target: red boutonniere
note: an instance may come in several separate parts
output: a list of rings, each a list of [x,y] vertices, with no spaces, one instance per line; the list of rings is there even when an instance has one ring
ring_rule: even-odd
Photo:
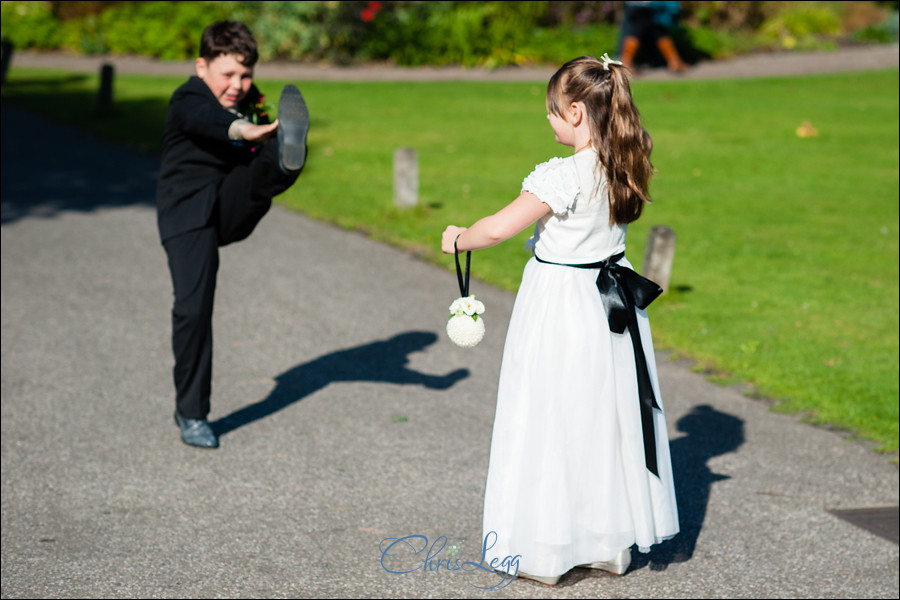
[[[255,103],[251,103],[248,116],[253,124],[259,124],[264,121],[267,121],[269,113],[272,107],[265,103],[265,96],[261,94]]]

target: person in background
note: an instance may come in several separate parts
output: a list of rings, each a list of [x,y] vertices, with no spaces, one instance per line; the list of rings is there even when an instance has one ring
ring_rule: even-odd
[[[687,66],[679,54],[672,38],[671,31],[680,12],[680,3],[676,1],[655,1],[624,1],[624,16],[621,31],[621,42],[620,59],[628,69],[634,69],[636,55],[642,43],[646,41],[654,43],[664,58],[670,71],[677,73],[687,70]]]

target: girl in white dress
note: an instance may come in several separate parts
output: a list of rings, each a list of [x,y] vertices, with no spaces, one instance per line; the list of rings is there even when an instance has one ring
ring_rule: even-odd
[[[530,244],[535,255],[526,264],[510,322],[503,355],[485,495],[483,523],[487,566],[517,564],[517,575],[552,585],[574,566],[587,566],[624,575],[630,563],[633,544],[642,552],[678,533],[679,527],[668,440],[646,307],[662,290],[634,272],[624,255],[627,224],[640,217],[644,203],[649,203],[650,143],[631,95],[627,68],[605,55],[601,58],[582,56],[563,65],[550,80],[547,93],[548,118],[558,143],[575,148],[572,156],[542,162],[524,179],[521,194],[506,207],[466,228],[450,226],[443,232],[442,251],[449,254],[491,247],[536,224]]]

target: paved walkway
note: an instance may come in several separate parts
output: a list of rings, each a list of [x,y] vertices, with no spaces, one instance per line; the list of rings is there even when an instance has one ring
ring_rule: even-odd
[[[766,404],[709,383],[680,363],[658,358],[676,472],[682,534],[636,559],[625,578],[577,570],[552,589],[521,579],[502,589],[482,590],[501,581],[479,570],[426,570],[423,554],[401,553],[384,563],[408,574],[393,574],[382,566],[383,539],[417,535],[448,542],[437,556],[479,563],[481,507],[501,349],[513,295],[473,281],[472,288],[487,305],[488,336],[480,346],[468,351],[457,348],[443,334],[447,306],[457,293],[455,275],[392,248],[275,207],[248,241],[224,249],[217,300],[213,419],[223,433],[220,450],[202,451],[181,445],[173,422],[169,340],[171,289],[156,231],[153,198],[158,160],[2,106],[2,531],[2,597],[392,597],[897,598],[899,545],[833,515],[831,509],[898,505],[898,468],[863,444],[769,411]]]

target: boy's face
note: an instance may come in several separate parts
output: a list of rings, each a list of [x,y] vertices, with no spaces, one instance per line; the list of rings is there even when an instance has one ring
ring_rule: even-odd
[[[223,107],[228,109],[236,107],[246,96],[252,86],[253,68],[241,64],[237,55],[231,54],[219,55],[209,62],[202,58],[196,59],[196,66],[197,76],[205,82]]]

